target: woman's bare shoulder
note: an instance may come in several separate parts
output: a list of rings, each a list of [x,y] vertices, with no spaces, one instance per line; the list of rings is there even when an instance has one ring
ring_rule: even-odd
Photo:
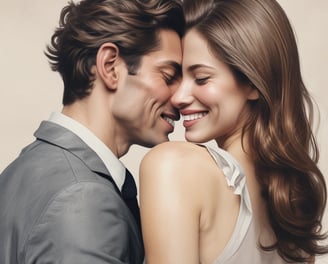
[[[159,163],[163,164],[168,162],[172,164],[172,163],[176,163],[178,165],[182,166],[186,163],[192,166],[189,161],[196,160],[198,164],[200,161],[204,162],[209,161],[207,162],[212,162],[212,158],[205,147],[193,143],[181,141],[170,141],[158,145],[152,148],[144,157],[143,162]]]
[[[170,142],[166,142],[156,146],[147,153],[141,163],[140,168],[140,178],[143,179],[152,178],[151,181],[160,180],[164,178],[166,182],[173,182],[177,187],[181,182],[181,185],[195,186],[195,188],[212,184],[214,179],[221,176],[222,172],[219,168],[206,148],[196,144],[185,142],[172,141]]]

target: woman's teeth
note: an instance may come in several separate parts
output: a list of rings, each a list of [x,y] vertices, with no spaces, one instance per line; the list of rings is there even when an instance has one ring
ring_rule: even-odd
[[[203,113],[198,113],[187,115],[182,115],[184,121],[190,121],[202,118],[203,117],[208,113],[206,112],[201,112]]]

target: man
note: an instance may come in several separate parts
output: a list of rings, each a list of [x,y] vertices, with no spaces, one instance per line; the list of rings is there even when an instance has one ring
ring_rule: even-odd
[[[48,121],[43,121],[35,133],[36,141],[24,149],[17,159],[4,170],[0,177],[0,264],[58,263],[65,264],[142,263],[144,257],[138,208],[136,202],[136,189],[134,181],[118,158],[125,154],[133,143],[149,147],[167,140],[174,127],[174,121],[178,119],[178,113],[169,102],[172,92],[179,83],[181,56],[180,38],[184,27],[183,15],[179,3],[173,1],[159,0],[142,1],[138,0],[83,0],[77,4],[70,2],[62,11],[59,25],[46,52],[53,69],[61,74],[64,84],[63,108],[62,113],[53,113]]]

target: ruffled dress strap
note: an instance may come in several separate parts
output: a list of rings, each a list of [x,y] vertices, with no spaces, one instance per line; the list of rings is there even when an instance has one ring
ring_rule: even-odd
[[[240,196],[240,206],[239,213],[236,225],[232,235],[230,239],[224,249],[220,255],[214,263],[215,264],[224,263],[235,254],[242,243],[250,226],[252,218],[252,211],[250,199],[246,184],[246,179],[242,168],[238,162],[226,151],[218,147],[208,146],[210,145],[204,145],[223,172],[227,181],[228,186],[234,189],[234,193]]]

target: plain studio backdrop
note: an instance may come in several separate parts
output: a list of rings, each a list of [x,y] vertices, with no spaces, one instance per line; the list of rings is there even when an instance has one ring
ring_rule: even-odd
[[[40,121],[47,119],[52,111],[61,111],[61,102],[63,87],[59,74],[51,71],[46,58],[43,53],[57,24],[61,8],[66,4],[67,0],[13,0],[7,1],[1,0],[0,5],[0,74],[1,78],[0,113],[1,134],[0,141],[0,172],[4,169],[19,153],[24,146],[34,140],[33,134],[39,125]],[[316,101],[320,112],[320,124],[315,131],[321,153],[319,165],[328,182],[328,105],[327,101],[328,97],[328,33],[328,0],[278,0],[285,10],[294,28],[297,38],[304,81],[307,87]],[[122,160],[138,178],[138,164],[148,149],[133,146],[130,151]],[[184,140],[182,124],[178,123],[175,131],[171,136],[171,140]],[[328,263],[328,256],[318,258],[317,263]],[[328,213],[325,213],[324,229],[328,231]]]

